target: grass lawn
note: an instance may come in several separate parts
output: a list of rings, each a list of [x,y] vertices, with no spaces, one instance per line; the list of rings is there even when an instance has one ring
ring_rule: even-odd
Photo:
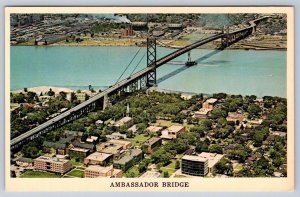
[[[139,171],[137,166],[134,166],[132,167],[126,171],[125,175],[124,173],[125,177],[129,178],[133,178],[141,176],[140,175]]]
[[[72,165],[73,166],[79,166],[83,167],[84,165],[84,164],[80,162],[76,162],[75,159],[71,159],[70,162]]]
[[[144,142],[150,138],[150,136],[144,136],[144,134],[139,134],[134,137],[135,138],[127,139],[135,146],[141,146]]]
[[[83,178],[84,176],[84,171],[79,170],[75,169],[73,170],[66,175],[76,177]]]
[[[48,172],[36,171],[27,171],[21,175],[20,178],[60,178],[63,176],[59,175],[52,173]]]
[[[174,169],[170,168],[163,167],[159,168],[162,170],[161,177],[163,177],[164,172],[167,171],[169,176],[171,176],[174,172],[178,171],[177,170],[173,168]]]
[[[170,164],[169,164],[166,166],[164,167],[169,168],[174,168],[175,170],[175,166],[176,160],[174,159],[172,159]]]
[[[238,172],[243,169],[243,165],[241,164],[237,164],[234,169],[234,172]]]

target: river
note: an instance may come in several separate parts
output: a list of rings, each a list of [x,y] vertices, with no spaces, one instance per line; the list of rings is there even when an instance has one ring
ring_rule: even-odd
[[[286,51],[276,51],[268,50],[262,51],[248,50],[230,50],[218,51],[202,49],[194,49],[191,53],[192,59],[199,63],[195,66],[187,68],[180,63],[187,60],[187,55],[185,54],[173,60],[173,64],[167,64],[162,66],[157,70],[158,88],[167,90],[196,93],[206,93],[208,94],[222,92],[233,94],[249,95],[253,94],[261,97],[266,95],[275,96],[286,97],[287,93],[286,60]],[[74,89],[87,89],[88,85],[92,85],[95,89],[102,89],[115,83],[133,57],[139,48],[137,47],[129,47],[85,46],[72,47],[64,46],[49,46],[45,47],[25,46],[11,46],[11,75],[10,79],[11,90],[23,89],[24,87],[45,86],[53,86],[66,87]],[[146,51],[146,48],[142,48],[122,78],[128,77],[143,55]],[[159,58],[175,50],[175,49],[157,47],[157,56]],[[146,66],[146,58],[145,56],[135,71],[139,70]]]

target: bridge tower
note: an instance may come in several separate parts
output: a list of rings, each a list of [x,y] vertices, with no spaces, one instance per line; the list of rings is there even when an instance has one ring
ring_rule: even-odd
[[[152,66],[156,67],[156,38],[151,37],[147,37],[147,65],[148,67]],[[155,86],[156,84],[156,68],[152,70],[147,74],[147,81],[146,83],[147,87]]]

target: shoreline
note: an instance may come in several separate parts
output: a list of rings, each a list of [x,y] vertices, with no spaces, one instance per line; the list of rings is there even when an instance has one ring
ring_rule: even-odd
[[[30,91],[35,92],[38,94],[42,93],[41,92],[45,93],[45,92],[49,91],[50,87],[55,93],[55,94],[59,94],[59,92],[63,91],[67,93],[75,92],[78,90],[82,90],[80,91],[85,92],[89,91],[88,86],[85,88],[87,89],[83,88],[75,89],[76,86],[63,86],[65,87],[59,86],[36,86],[34,87],[28,87],[27,90]],[[214,93],[207,93],[201,92],[203,93],[189,92],[173,90],[169,90],[156,87],[151,87],[147,89],[144,90],[146,90],[172,94],[173,93],[177,94],[181,94],[181,96],[185,98],[189,98],[195,95],[198,95],[203,94],[203,96],[208,97],[212,96],[213,94],[222,93],[220,92]],[[24,94],[24,90],[19,90],[21,89],[17,90],[13,90],[9,92],[14,93],[18,93],[23,92]],[[238,94],[234,94],[223,92],[221,92],[227,94],[228,95],[236,95]],[[249,96],[253,94],[244,94],[246,95],[241,94],[243,97],[248,95]],[[286,98],[287,97],[277,96],[271,96],[274,97]],[[258,98],[262,99],[263,98],[258,96],[254,94]],[[103,86],[93,86],[96,87],[105,87]],[[99,89],[95,89],[95,90],[97,93]],[[107,88],[103,88],[102,91],[106,89]],[[83,86],[78,86],[79,87],[85,87]],[[266,96],[270,96],[268,95],[263,95]]]
[[[17,46],[28,47],[33,47],[31,46],[40,47],[61,47],[61,46],[65,47],[69,46],[67,47],[140,47],[142,46],[132,45],[91,45],[83,44],[75,45],[71,44],[71,45],[64,44],[60,44],[42,45],[39,46],[35,45],[29,45],[23,44],[25,45],[19,44],[17,45],[11,45],[9,46],[19,47]],[[226,50],[245,50],[266,51],[266,50],[275,51],[287,51],[287,48],[283,47],[278,48],[270,47],[251,47],[250,45],[246,45],[250,47],[247,48],[239,47],[226,48]],[[171,46],[169,47],[158,45],[159,47],[173,49],[178,49],[183,48],[180,46]],[[199,47],[195,49],[217,50],[217,48],[207,47]]]

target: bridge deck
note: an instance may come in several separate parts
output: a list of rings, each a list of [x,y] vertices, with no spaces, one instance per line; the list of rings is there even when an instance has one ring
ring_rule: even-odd
[[[128,78],[124,79],[94,96],[86,101],[74,107],[46,122],[11,140],[9,145],[12,146],[37,133],[42,130],[63,119],[67,117],[72,113],[77,111],[95,102],[105,96],[123,87],[125,87],[134,81],[144,76],[151,71],[157,68],[175,58],[193,49],[212,41],[221,38],[225,36],[225,34],[221,33],[201,40],[182,48],[175,51],[158,60],[153,64],[137,72]],[[241,30],[238,30],[238,32],[243,31],[247,29],[252,28],[256,25],[256,22],[264,19],[266,17],[262,17],[264,18],[254,20],[249,22],[250,26]]]

